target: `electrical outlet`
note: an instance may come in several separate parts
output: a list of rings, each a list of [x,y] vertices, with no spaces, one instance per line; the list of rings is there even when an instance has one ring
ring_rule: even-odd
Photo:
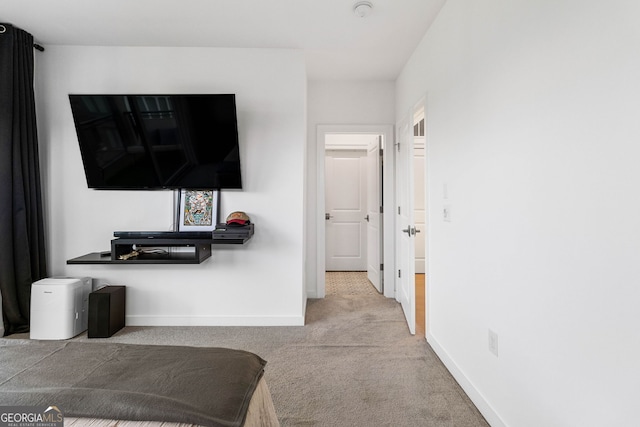
[[[498,337],[497,333],[496,333],[490,329],[488,331],[488,347],[489,351],[495,355],[497,358],[498,356]]]

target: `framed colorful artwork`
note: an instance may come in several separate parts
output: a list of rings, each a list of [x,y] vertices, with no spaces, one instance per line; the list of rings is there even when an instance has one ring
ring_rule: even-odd
[[[216,228],[218,211],[218,191],[212,190],[198,190],[182,189],[180,194],[179,213],[178,231],[212,231]]]

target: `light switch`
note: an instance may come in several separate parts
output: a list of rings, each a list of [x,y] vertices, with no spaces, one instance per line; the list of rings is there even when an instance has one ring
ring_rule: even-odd
[[[446,222],[451,222],[451,206],[449,205],[444,205],[443,208],[443,220]]]

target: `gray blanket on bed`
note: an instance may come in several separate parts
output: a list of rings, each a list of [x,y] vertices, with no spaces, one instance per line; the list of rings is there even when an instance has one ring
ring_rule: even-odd
[[[32,341],[11,344],[11,340],[3,340],[0,350],[0,405],[41,406],[55,405],[67,416],[125,420],[181,422],[211,426],[241,426],[244,422],[250,400],[263,371],[266,362],[256,355],[248,352],[219,348],[135,345],[124,344]]]

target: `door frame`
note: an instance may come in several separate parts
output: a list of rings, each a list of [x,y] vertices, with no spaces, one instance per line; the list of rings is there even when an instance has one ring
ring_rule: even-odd
[[[394,226],[394,217],[390,211],[394,205],[395,182],[394,167],[394,125],[318,125],[316,134],[317,150],[316,227],[317,232],[316,279],[316,298],[323,298],[325,294],[325,245],[326,241],[325,228],[325,136],[329,134],[368,134],[383,135],[384,148],[383,153],[383,205],[385,209],[382,222],[383,230],[382,261],[385,267],[382,274],[383,280],[383,296],[390,298],[395,298],[395,282],[394,278],[395,264],[395,246],[393,234]]]

